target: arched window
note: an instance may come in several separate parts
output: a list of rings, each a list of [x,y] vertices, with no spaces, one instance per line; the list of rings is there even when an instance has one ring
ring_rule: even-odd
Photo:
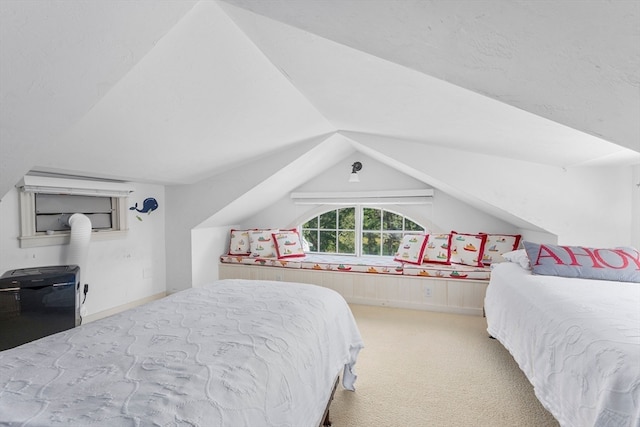
[[[403,215],[383,209],[359,206],[355,207],[345,207],[325,212],[302,224],[301,229],[302,235],[308,244],[310,253],[324,253],[358,255],[376,255],[393,256],[396,252],[402,238],[406,234],[425,233],[425,228],[419,224]]]

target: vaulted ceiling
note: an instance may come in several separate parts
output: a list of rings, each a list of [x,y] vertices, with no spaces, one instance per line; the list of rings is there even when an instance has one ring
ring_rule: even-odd
[[[0,196],[4,195],[30,168],[163,184],[190,184],[278,150],[348,132],[352,141],[362,134],[433,146],[440,146],[562,167],[604,164],[632,164],[640,162],[640,2],[629,0],[600,1],[404,0],[235,0],[95,1],[89,2],[1,0],[0,5]]]

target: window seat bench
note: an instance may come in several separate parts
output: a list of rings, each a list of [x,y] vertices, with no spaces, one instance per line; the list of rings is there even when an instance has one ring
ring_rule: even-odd
[[[395,261],[392,257],[361,257],[311,254],[304,257],[283,259],[267,258],[256,258],[240,255],[224,255],[220,257],[219,274],[220,278],[232,278],[262,280],[274,280],[311,283],[333,289],[342,295],[348,302],[356,304],[388,306],[477,315],[482,315],[485,294],[490,275],[490,267],[479,268],[462,265],[449,265],[430,263],[415,265]]]

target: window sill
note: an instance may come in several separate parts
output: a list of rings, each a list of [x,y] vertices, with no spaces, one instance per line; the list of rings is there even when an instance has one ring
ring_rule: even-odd
[[[18,237],[20,244],[20,248],[29,248],[49,246],[54,246],[68,244],[70,240],[70,233],[59,233],[61,234],[28,236]],[[119,239],[126,237],[127,230],[120,230],[116,231],[93,231],[91,234],[91,241],[103,241]]]

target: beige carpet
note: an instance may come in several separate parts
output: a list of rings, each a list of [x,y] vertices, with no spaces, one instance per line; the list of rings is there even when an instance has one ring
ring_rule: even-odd
[[[481,317],[379,307],[352,305],[352,309],[365,343],[365,348],[361,351],[356,368],[358,376],[355,393],[346,391],[339,384],[331,409],[331,418],[334,427],[412,426],[558,426],[557,422],[541,405],[536,398],[532,387],[507,350],[496,340],[490,339],[486,331],[486,320]]]

